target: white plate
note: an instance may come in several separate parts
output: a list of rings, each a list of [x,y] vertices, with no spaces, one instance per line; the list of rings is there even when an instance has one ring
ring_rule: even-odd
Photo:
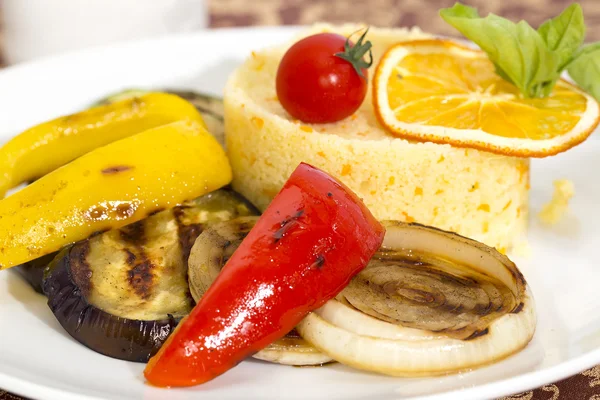
[[[483,399],[512,394],[559,380],[600,363],[600,296],[596,295],[600,272],[595,251],[600,243],[600,187],[597,174],[600,169],[600,142],[594,139],[558,157],[533,162],[531,199],[532,217],[530,234],[533,256],[527,259],[514,258],[530,283],[537,302],[539,322],[534,340],[524,351],[495,365],[467,373],[439,378],[417,379],[400,379],[365,373],[338,365],[316,368],[295,368],[248,361],[205,385],[191,389],[166,391],[145,386],[142,376],[143,365],[119,361],[96,354],[74,341],[64,332],[46,306],[43,297],[35,294],[14,272],[0,272],[0,388],[38,399],[145,399],[201,400],[216,399],[422,399]],[[57,57],[0,71],[0,139],[4,140],[12,134],[31,125],[81,108],[102,96],[123,88],[168,86],[194,89],[219,94],[230,71],[254,48],[274,44],[289,38],[292,29],[271,28],[215,31],[126,44]],[[551,196],[553,179],[566,178],[574,181],[576,189],[570,212],[562,223],[551,229],[541,227],[534,215]]]

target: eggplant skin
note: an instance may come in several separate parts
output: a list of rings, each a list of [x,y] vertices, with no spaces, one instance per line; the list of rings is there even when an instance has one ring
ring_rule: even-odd
[[[43,284],[44,271],[48,264],[54,259],[58,252],[54,252],[15,267],[15,271],[19,273],[30,285],[37,293],[44,294],[42,286]]]
[[[78,269],[78,265],[70,265],[83,259],[89,250],[89,241],[86,240],[62,251],[56,258],[51,272],[44,281],[44,291],[48,297],[48,305],[64,329],[76,340],[92,350],[113,358],[137,362],[147,362],[159,349],[180,321],[172,316],[162,320],[143,321],[124,318],[111,315],[88,303],[75,281],[72,271]]]

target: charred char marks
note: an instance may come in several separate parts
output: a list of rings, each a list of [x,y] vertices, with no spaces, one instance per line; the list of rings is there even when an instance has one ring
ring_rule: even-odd
[[[460,314],[464,312],[464,306],[459,304],[450,311],[454,313],[455,314]]]
[[[127,273],[128,277],[128,283],[136,294],[143,299],[147,299],[151,296],[154,276],[152,272],[154,265],[149,259],[143,248],[146,240],[145,229],[145,224],[141,221],[126,226],[120,229],[119,232],[121,239],[129,243],[123,250],[126,255],[126,262],[131,267]]]
[[[325,259],[324,255],[320,254],[316,257],[316,261],[310,266],[317,269],[321,269],[325,263]]]
[[[130,258],[128,253],[128,262],[133,259],[134,263],[129,265],[133,266],[128,272],[128,283],[133,289],[135,293],[143,299],[149,299],[151,292],[154,277],[152,273],[153,265],[143,252],[140,252],[139,256],[134,256]]]
[[[203,224],[185,224],[185,206],[179,206],[172,209],[178,229],[178,239],[182,256],[182,261],[186,271],[186,280],[188,279],[187,272],[188,263],[191,250],[198,236],[203,232],[204,228]],[[194,300],[190,292],[188,290],[187,296],[191,305],[195,304]]]
[[[277,243],[285,236],[288,231],[298,224],[298,220],[304,213],[304,209],[298,211],[292,216],[286,219],[280,223],[280,228],[273,235],[274,242]]]
[[[291,331],[286,334],[286,337],[295,338],[301,339],[301,337],[296,328],[293,328]]]
[[[488,315],[492,310],[492,304],[493,303],[489,302],[486,304],[476,304],[473,308],[473,310],[477,315],[482,316]]]
[[[277,243],[282,239],[289,230],[295,226],[298,222],[294,220],[290,220],[292,221],[289,221],[274,233],[273,236],[274,242]]]
[[[135,245],[139,245],[144,244],[145,240],[146,240],[145,235],[145,227],[143,221],[139,221],[128,225],[124,227],[119,230],[120,237],[124,240],[130,243]]]
[[[108,167],[102,170],[102,174],[110,175],[115,174],[133,169],[133,167],[132,166],[122,165],[118,165],[114,166]]]
[[[123,249],[127,256],[126,261],[130,266],[133,266],[135,263],[135,261],[137,258],[135,254],[127,248],[125,248]]]
[[[509,269],[515,280],[519,282],[524,286],[528,285],[527,284],[525,279],[522,273],[516,268],[511,268]]]
[[[124,219],[129,218],[134,214],[137,207],[130,203],[125,203],[119,204],[114,211],[115,216],[119,219]]]
[[[110,230],[111,229],[105,228],[107,229],[103,229],[93,232],[90,236],[90,238],[92,238],[96,236],[100,235]]]
[[[202,232],[204,230],[204,226],[201,224],[193,224],[189,225],[179,225],[179,240],[182,251],[183,263],[187,266],[190,253],[193,246],[195,242],[198,237]]]
[[[471,335],[464,339],[466,341],[475,339],[479,337],[487,335],[489,332],[489,328],[486,328],[482,330],[477,330],[472,333]]]
[[[88,296],[92,288],[91,278],[92,276],[92,272],[87,259],[90,249],[89,241],[86,240],[77,244],[70,250],[69,259],[69,267],[72,278],[84,297]]]
[[[520,313],[523,309],[524,308],[524,304],[525,303],[521,302],[511,311],[511,313],[516,314]]]
[[[172,209],[172,211],[178,225],[183,224],[183,218],[185,217],[185,213],[184,211],[186,207],[184,206],[177,206]]]
[[[479,282],[475,279],[470,277],[464,276],[458,277],[460,276],[456,276],[449,274],[440,274],[440,279],[445,283],[450,283],[454,285],[454,286],[470,288],[475,287],[479,287]]]
[[[165,210],[164,208],[158,208],[148,213],[148,217],[155,215]]]
[[[44,282],[44,290],[48,297],[48,304],[60,324],[71,336],[84,345],[102,354],[119,359],[146,363],[159,349],[180,321],[169,314],[165,319],[149,321],[133,320],[112,315],[88,303],[86,299],[74,281],[70,271],[73,254],[69,251],[57,264]],[[73,247],[78,247],[76,254],[84,254],[85,250],[80,243]]]
[[[238,225],[238,230],[239,234],[242,238],[246,236],[250,231],[254,225],[254,222],[243,222]]]
[[[178,228],[178,237],[182,253],[183,263],[187,268],[189,255],[194,244],[199,235],[203,232],[204,228],[203,224],[186,224],[184,220],[185,217],[184,208],[180,206],[173,208],[173,212]]]

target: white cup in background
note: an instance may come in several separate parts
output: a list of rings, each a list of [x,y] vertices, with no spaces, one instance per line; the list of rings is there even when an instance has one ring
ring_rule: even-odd
[[[0,0],[3,18],[4,55],[7,62],[12,64],[67,51],[128,40],[160,36],[171,33],[189,32],[205,28],[208,24],[208,17],[205,0]]]

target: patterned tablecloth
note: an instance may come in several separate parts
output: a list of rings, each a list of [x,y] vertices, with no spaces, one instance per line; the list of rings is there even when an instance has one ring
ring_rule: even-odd
[[[340,0],[209,0],[210,22],[212,27],[242,26],[251,25],[275,25],[308,24],[319,21],[336,22],[363,22],[378,26],[407,26],[418,25],[424,30],[441,34],[455,34],[439,17],[436,11],[442,7],[451,6],[455,0],[366,0],[362,1]],[[501,400],[600,400],[600,365],[568,379],[517,395],[507,397]],[[525,18],[534,26],[551,16],[555,16],[571,2],[567,0],[463,0],[464,3],[477,6],[483,14],[490,11],[515,20]],[[600,41],[600,0],[578,0],[584,9],[587,26],[587,41]],[[0,400],[23,400],[22,398],[0,390]],[[0,50],[2,40],[0,28]],[[2,57],[0,52],[0,67],[2,64]]]

